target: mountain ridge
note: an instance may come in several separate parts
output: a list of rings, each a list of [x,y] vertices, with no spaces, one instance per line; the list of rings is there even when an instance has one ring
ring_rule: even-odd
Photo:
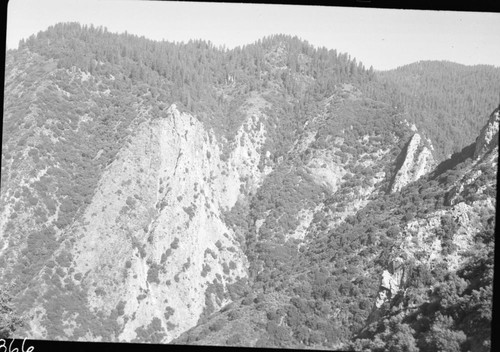
[[[429,326],[400,314],[407,327],[399,331],[385,321],[393,308],[417,296],[417,310],[433,297],[445,297],[441,290],[428,295],[424,288],[440,280],[447,284],[457,275],[466,280],[460,301],[479,286],[488,291],[489,277],[477,287],[461,269],[477,269],[465,259],[473,249],[472,257],[488,261],[489,256],[475,248],[492,248],[490,214],[495,211],[498,109],[493,114],[475,142],[444,162],[428,128],[411,117],[412,105],[396,107],[391,99],[373,91],[382,87],[384,80],[348,56],[285,36],[273,37],[224,53],[199,40],[184,44],[160,43],[73,24],[59,24],[33,37],[7,54],[2,159],[0,277],[15,284],[11,290],[17,310],[30,316],[29,323],[17,332],[31,338],[204,344],[312,348],[380,348],[404,345],[439,349],[440,340],[431,326],[445,326],[462,346],[483,350],[474,332],[457,320],[456,324],[437,317],[437,311],[426,311]],[[392,334],[401,337],[381,345],[380,340]],[[487,332],[489,321],[476,319]],[[439,313],[446,317],[449,312],[441,306]],[[481,298],[487,310],[488,294]]]

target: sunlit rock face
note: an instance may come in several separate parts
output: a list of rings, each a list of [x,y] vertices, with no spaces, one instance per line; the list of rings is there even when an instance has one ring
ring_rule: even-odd
[[[182,332],[195,325],[204,311],[210,312],[228,302],[227,286],[247,276],[247,260],[234,233],[224,222],[222,212],[233,207],[242,189],[250,185],[258,185],[260,174],[257,167],[260,159],[260,147],[266,138],[263,127],[253,115],[246,132],[243,128],[237,133],[238,147],[233,149],[227,161],[221,161],[221,148],[212,132],[207,132],[202,124],[192,116],[181,112],[173,105],[158,119],[149,119],[137,126],[134,135],[104,172],[93,198],[80,219],[67,232],[64,248],[72,254],[73,261],[66,271],[81,279],[78,284],[86,294],[90,310],[98,312],[104,317],[111,315],[118,306],[122,313],[117,319],[119,329],[111,340],[130,341],[137,339],[142,327],[159,325],[168,333],[160,335],[162,342],[168,342]],[[45,337],[38,320],[32,326],[33,337]],[[207,292],[207,287],[219,287],[218,294]],[[72,338],[72,330],[68,319],[67,337]],[[82,338],[101,339],[96,334]]]
[[[479,136],[476,141],[476,148],[474,154],[474,158],[478,158],[487,151],[499,146],[498,145],[498,137],[500,118],[500,109],[497,108],[491,115],[489,119],[487,124],[483,128]]]
[[[432,170],[436,163],[430,149],[425,146],[419,134],[415,133],[409,142],[406,149],[403,162],[396,174],[390,189],[391,193],[399,191],[406,185],[417,180],[422,176]]]

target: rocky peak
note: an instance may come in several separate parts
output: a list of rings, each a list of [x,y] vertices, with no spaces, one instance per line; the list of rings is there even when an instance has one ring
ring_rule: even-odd
[[[422,176],[432,170],[436,163],[430,149],[425,145],[421,137],[418,133],[415,133],[401,153],[398,159],[402,160],[402,163],[393,179],[390,189],[391,193],[397,192],[403,188],[406,185],[417,180]]]
[[[500,108],[497,108],[491,115],[487,123],[483,128],[480,133],[480,134],[476,140],[476,148],[474,154],[475,159],[497,146],[498,146],[498,137],[500,118]]]

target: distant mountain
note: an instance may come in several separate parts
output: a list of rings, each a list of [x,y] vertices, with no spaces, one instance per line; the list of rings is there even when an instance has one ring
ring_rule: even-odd
[[[475,87],[465,73],[469,68],[445,63],[458,82],[439,97],[428,96],[429,107],[407,93],[412,82],[423,82],[416,92],[435,92],[451,80],[445,75],[434,82],[429,78],[434,66],[422,63],[422,79],[402,80],[403,72],[376,73],[346,54],[313,46],[295,37],[275,35],[229,51],[203,41],[180,43],[156,42],[126,34],[113,34],[104,29],[69,23],[54,26],[20,43],[19,49],[7,51],[0,202],[0,278],[11,285],[1,298],[6,307],[25,317],[25,326],[0,330],[13,332],[14,336],[47,339],[94,341],[121,341],[309,348],[402,349],[440,350],[443,343],[454,343],[459,349],[486,350],[491,308],[491,269],[498,152],[498,109],[491,115],[477,115],[477,129],[463,132],[453,118],[458,106],[446,110],[445,122],[431,118],[441,104]],[[485,78],[482,93],[480,88],[460,105],[466,112],[492,109],[495,105],[474,106],[490,100],[491,80]],[[446,139],[456,131],[478,138],[462,149],[465,138]],[[474,118],[466,117],[464,124],[472,127]],[[447,150],[459,150],[447,160]],[[4,313],[0,322],[10,321]]]

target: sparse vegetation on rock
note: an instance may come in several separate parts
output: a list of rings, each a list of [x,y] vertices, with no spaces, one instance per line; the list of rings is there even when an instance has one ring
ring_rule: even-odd
[[[313,46],[299,38],[276,34],[231,51],[200,40],[184,43],[156,42],[132,35],[111,33],[103,28],[69,23],[54,25],[7,51],[0,202],[0,279],[13,284],[1,292],[0,334],[44,339],[122,341],[316,349],[488,351],[490,347],[498,150],[498,109],[487,119],[486,111],[496,104],[499,69],[485,66],[467,67],[450,63],[422,62],[384,73],[368,69],[347,54]],[[21,325],[14,315],[31,317]]]

